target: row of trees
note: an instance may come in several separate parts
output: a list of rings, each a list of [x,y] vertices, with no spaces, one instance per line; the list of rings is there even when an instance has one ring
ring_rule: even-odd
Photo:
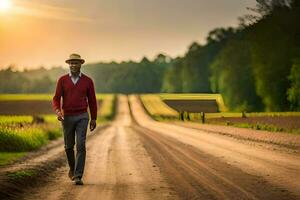
[[[49,75],[45,74],[40,74],[39,76],[35,76],[27,77],[26,72],[22,72],[14,71],[12,67],[8,68],[0,71],[0,93],[48,93],[53,92],[55,81],[51,79],[50,79]]]
[[[108,63],[103,63],[87,64],[82,67],[82,72],[88,75],[94,79],[95,87],[98,93],[149,93],[160,92],[162,85],[165,70],[170,64],[171,57],[170,59],[162,54],[158,54],[154,60],[150,61],[145,57],[139,62],[135,62],[131,61],[118,63],[114,62]],[[56,81],[61,75],[65,74],[69,71],[60,67],[53,68],[48,70],[44,68],[41,68],[33,70],[26,70],[22,72],[14,70],[14,67],[10,67],[0,71],[0,93],[53,93],[55,88]]]

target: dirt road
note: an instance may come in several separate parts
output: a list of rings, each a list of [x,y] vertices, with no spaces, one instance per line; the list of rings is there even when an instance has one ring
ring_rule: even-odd
[[[67,177],[67,167],[62,168],[54,173],[47,184],[31,189],[24,195],[25,199],[141,199],[282,199],[300,199],[299,173],[300,167],[300,159],[297,153],[287,153],[279,151],[275,151],[249,143],[241,142],[226,136],[211,134],[207,132],[177,125],[161,123],[154,121],[147,116],[137,98],[133,96],[129,98],[133,117],[137,121],[133,121],[129,110],[127,97],[120,96],[118,102],[118,112],[117,117],[110,127],[101,132],[97,132],[88,142],[87,157],[83,186],[74,186]]]

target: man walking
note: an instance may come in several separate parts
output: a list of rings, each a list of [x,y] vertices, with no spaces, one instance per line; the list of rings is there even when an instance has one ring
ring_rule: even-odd
[[[62,122],[64,137],[64,146],[70,170],[68,174],[71,180],[74,180],[76,185],[83,185],[82,178],[84,170],[86,154],[86,135],[89,119],[87,108],[89,105],[91,119],[90,124],[90,131],[92,131],[96,128],[97,108],[97,104],[93,80],[80,72],[81,66],[85,61],[77,54],[71,54],[69,58],[65,62],[69,64],[70,71],[69,73],[59,78],[56,88],[55,94],[53,98],[52,104],[58,120]],[[76,159],[74,154],[75,136],[76,138]],[[62,99],[62,106],[61,103],[61,97]]]

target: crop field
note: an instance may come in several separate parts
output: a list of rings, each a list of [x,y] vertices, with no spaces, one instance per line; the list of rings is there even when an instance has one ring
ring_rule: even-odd
[[[54,114],[52,107],[52,103],[51,103],[53,95],[51,94],[0,94],[0,115],[49,115]],[[97,99],[100,116],[104,116],[106,117],[112,115],[110,113],[113,108],[112,103],[114,99],[114,94],[97,94],[96,97]],[[102,103],[104,103],[104,106],[102,110]]]
[[[145,94],[140,96],[140,98],[145,108],[152,117],[157,120],[161,120],[172,119],[179,120],[179,111],[186,111],[184,114],[184,119],[201,123],[201,111],[207,112],[203,108],[205,105],[213,107],[214,106],[207,101],[215,99],[216,104],[219,108],[219,110],[228,111],[220,95],[196,94]],[[300,134],[300,112],[261,112],[245,113],[235,112],[210,112],[205,114],[206,123],[241,127],[246,128],[250,128],[258,130],[265,130],[279,132],[286,132]],[[202,101],[201,105],[198,103]],[[210,111],[212,109],[206,109]]]
[[[144,106],[150,115],[155,118],[179,118],[179,111],[188,111],[191,113],[195,113],[200,112],[198,105],[201,104],[202,109],[205,105],[211,106],[215,113],[208,113],[207,116],[216,117],[221,117],[221,114],[216,112],[219,110],[226,111],[227,109],[224,103],[221,95],[217,94],[159,94],[145,94],[140,96],[142,102]],[[229,116],[234,116],[241,115],[241,113],[232,113],[224,112],[222,116],[224,115]],[[197,117],[197,114],[194,116]]]
[[[166,105],[162,100],[159,95],[147,94],[143,95],[141,95],[140,98],[145,108],[152,117],[156,119],[161,118],[178,118],[178,112],[172,108]]]
[[[46,144],[50,141],[56,139],[62,135],[61,126],[53,112],[51,103],[52,95],[48,94],[11,94],[7,95],[0,95],[0,165],[6,164],[22,156],[27,152],[37,149]],[[110,94],[97,94],[98,107],[99,109],[98,115],[99,123],[114,118],[116,95]],[[41,120],[43,121],[36,121]]]
[[[164,102],[166,102],[169,106],[169,104],[174,105],[174,107],[178,107],[178,110],[181,110],[194,112],[199,111],[199,107],[213,107],[208,110],[210,110],[224,112],[228,110],[224,103],[222,96],[219,94],[191,94],[187,93],[183,94],[173,94],[169,93],[171,94],[158,94]],[[176,101],[178,105],[176,106]],[[171,102],[174,101],[175,103]]]

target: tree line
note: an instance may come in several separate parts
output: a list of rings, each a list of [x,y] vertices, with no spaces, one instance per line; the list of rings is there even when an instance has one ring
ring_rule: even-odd
[[[237,28],[216,28],[209,33],[204,44],[193,42],[182,57],[172,58],[162,54],[157,55],[152,61],[145,57],[139,62],[130,61],[126,62],[96,63],[83,65],[82,71],[94,79],[97,92],[106,93],[150,93],[165,92],[188,93],[221,93],[227,106],[233,111],[277,111],[300,110],[300,0],[257,0],[257,7],[248,9],[252,13],[239,18],[240,24]],[[66,73],[68,69],[56,68],[48,70],[42,68],[37,70],[29,70],[22,72],[18,72],[10,68],[0,71],[0,93],[17,93],[22,92],[41,93],[54,92],[56,80],[60,74]]]
[[[221,93],[227,106],[232,110],[241,111],[259,111],[263,110],[270,111],[300,110],[300,9],[300,0],[257,0],[257,7],[250,10],[255,12],[240,18],[240,25],[236,28],[218,28],[210,32],[207,37],[205,46],[195,43],[191,44],[186,54],[182,57],[174,59],[172,65],[165,74],[162,91],[167,92],[196,92]]]

